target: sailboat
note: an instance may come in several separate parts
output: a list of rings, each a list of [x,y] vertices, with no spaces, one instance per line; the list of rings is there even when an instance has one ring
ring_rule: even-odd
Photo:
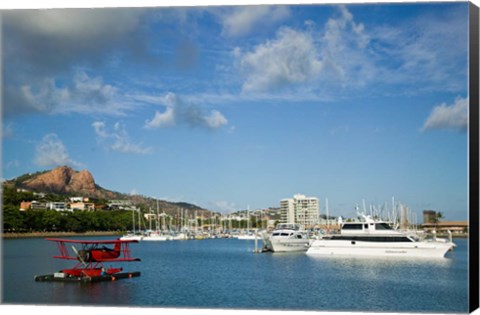
[[[157,214],[156,231],[152,232],[151,230],[150,233],[148,235],[143,237],[143,240],[146,241],[166,241],[171,239],[171,236],[162,234],[159,227],[160,223],[159,221],[160,216],[159,213],[158,198],[157,200]]]
[[[138,232],[135,231],[135,211],[137,210],[132,209],[132,225],[133,231],[130,231],[126,234],[121,237],[120,236],[120,240],[135,240],[139,241],[143,239],[143,235],[140,232],[140,228]],[[139,216],[139,229],[140,227],[140,218]],[[140,210],[139,212],[138,210],[138,215],[140,216]]]
[[[250,230],[250,217],[249,206],[247,209],[247,228],[246,233],[238,235],[237,239],[238,238],[240,240],[254,240],[259,236],[255,235],[258,233],[254,232],[252,233]]]

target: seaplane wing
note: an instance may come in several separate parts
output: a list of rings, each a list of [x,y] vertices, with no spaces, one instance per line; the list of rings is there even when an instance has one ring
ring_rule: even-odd
[[[72,260],[78,260],[84,262],[103,262],[140,261],[140,259],[131,257],[130,250],[128,244],[131,243],[137,243],[137,240],[94,240],[96,241],[88,240],[74,240],[68,239],[46,238],[46,240],[56,242],[60,253],[60,255],[53,256],[53,258]],[[67,246],[67,244],[78,244],[82,249],[78,249],[73,245],[71,245],[71,252]],[[107,245],[114,245],[113,248],[105,246]]]

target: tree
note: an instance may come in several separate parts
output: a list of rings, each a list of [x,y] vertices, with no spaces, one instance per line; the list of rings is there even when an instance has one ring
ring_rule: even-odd
[[[5,205],[3,208],[3,232],[20,232],[24,230],[25,226],[25,214],[18,210],[18,208],[12,205]]]
[[[437,212],[436,216],[436,220],[439,221],[444,218],[444,214],[443,216],[442,212]]]
[[[41,214],[41,218],[40,222],[42,227],[43,227],[43,230],[50,231],[55,231],[61,228],[61,218],[62,214],[61,213],[54,210],[47,210],[43,211],[40,211],[37,213]]]

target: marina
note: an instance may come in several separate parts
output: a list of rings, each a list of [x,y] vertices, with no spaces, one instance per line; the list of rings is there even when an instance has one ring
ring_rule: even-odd
[[[138,306],[187,308],[228,308],[285,310],[419,312],[465,312],[467,308],[468,283],[467,239],[454,239],[457,247],[443,259],[379,258],[375,259],[323,257],[308,255],[303,252],[254,254],[255,242],[228,238],[205,239],[198,241],[139,242],[134,249],[141,261],[135,263],[135,269],[141,271],[141,276],[119,281],[103,281],[88,286],[72,283],[33,281],[33,275],[43,275],[66,266],[64,261],[50,259],[58,251],[42,238],[3,240],[4,256],[4,303],[55,305]],[[18,248],[23,248],[22,255],[18,255]]]

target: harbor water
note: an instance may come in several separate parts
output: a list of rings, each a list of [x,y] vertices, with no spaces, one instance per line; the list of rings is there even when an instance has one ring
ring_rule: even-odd
[[[39,305],[79,305],[195,308],[339,311],[464,313],[468,311],[468,241],[464,239],[454,239],[457,247],[443,259],[403,259],[327,258],[313,257],[304,253],[254,253],[255,242],[235,239],[214,239],[179,241],[141,242],[130,246],[133,256],[141,258],[141,262],[119,264],[127,271],[141,271],[140,277],[115,281],[86,284],[77,283],[35,282],[33,276],[51,273],[72,266],[75,262],[51,258],[58,250],[55,243],[37,238],[8,240],[3,241],[3,251],[2,302],[6,304]],[[111,236],[97,239],[112,239]]]

